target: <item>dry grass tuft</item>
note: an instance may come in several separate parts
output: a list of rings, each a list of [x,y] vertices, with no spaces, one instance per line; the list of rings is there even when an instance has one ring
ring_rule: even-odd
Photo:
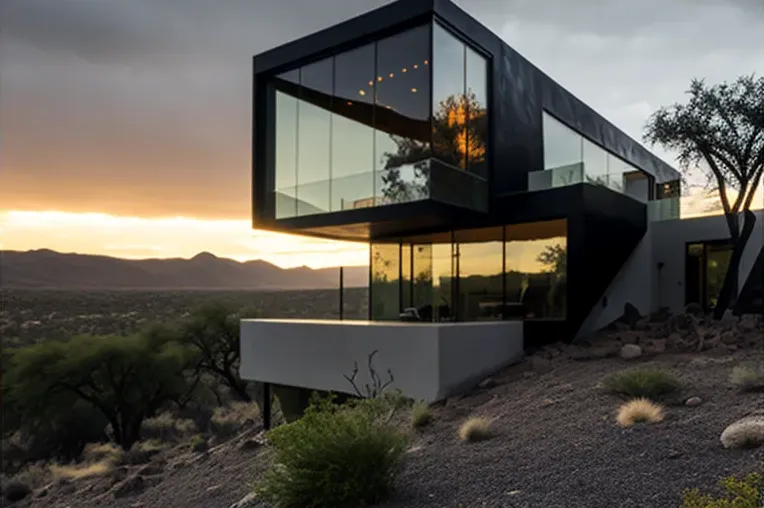
[[[764,417],[756,416],[742,419],[728,426],[721,435],[720,439],[724,447],[728,449],[732,449],[753,448],[764,445]]]
[[[172,445],[162,441],[155,439],[149,439],[138,442],[134,445],[133,449],[141,452],[147,452],[162,451],[170,448]]]
[[[170,412],[165,412],[153,417],[145,420],[142,426],[142,430],[145,437],[162,441],[174,441],[181,440],[198,432],[196,425],[193,420],[175,418]]]
[[[764,364],[757,365],[749,364],[734,367],[730,376],[730,382],[736,387],[742,391],[764,391]]]
[[[115,464],[119,463],[122,459],[124,455],[124,451],[113,443],[88,443],[85,447],[81,455],[84,462],[93,463],[104,461],[109,461]]]
[[[98,462],[88,464],[72,465],[58,465],[54,464],[49,467],[54,479],[80,480],[85,478],[89,478],[103,476],[109,473],[114,469],[115,465],[110,459],[105,459]]]
[[[260,416],[260,409],[256,402],[235,402],[225,407],[216,407],[210,422],[213,432],[220,437],[228,437],[235,434],[248,422],[255,422]]]
[[[462,424],[459,430],[459,436],[462,441],[467,442],[474,442],[486,440],[492,437],[493,433],[491,428],[492,420],[482,417],[470,417]]]
[[[619,425],[623,427],[630,427],[638,423],[658,423],[664,420],[663,410],[662,406],[653,402],[646,398],[638,398],[630,401],[620,406],[618,410],[616,419]]]
[[[412,426],[415,428],[421,428],[429,424],[433,419],[433,415],[431,410],[429,406],[426,402],[417,402],[413,405],[412,412]]]

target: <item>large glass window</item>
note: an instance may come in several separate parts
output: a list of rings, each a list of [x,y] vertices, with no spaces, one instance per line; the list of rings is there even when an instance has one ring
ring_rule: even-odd
[[[372,44],[335,56],[335,66],[334,97],[332,123],[332,138],[331,211],[339,211],[373,205],[374,134],[373,123],[374,117],[373,110],[374,98],[375,46]]]
[[[330,194],[331,138],[331,111],[333,80],[333,59],[326,59],[301,68],[300,93],[300,103],[298,111],[298,154],[297,165],[298,184],[297,188],[298,210],[299,216],[329,211]]]
[[[298,102],[296,98],[277,90],[276,95],[276,113],[275,186],[275,196],[276,218],[294,217],[297,213],[296,189],[297,183],[297,134]]]
[[[400,253],[400,245],[396,243],[373,243],[371,247],[371,282],[370,286],[371,302],[371,315],[373,320],[398,320],[400,315],[399,282],[401,264]]]
[[[606,186],[608,185],[608,153],[603,149],[597,145],[587,140],[583,140],[584,169],[585,177],[585,181],[592,184]]]
[[[566,317],[567,299],[567,222],[563,220],[540,222],[506,226],[505,266],[506,302],[510,315],[527,319],[548,318],[562,318]]]
[[[430,79],[429,75],[430,57],[429,26],[423,26],[377,42],[375,113],[376,141],[376,204],[380,205],[417,200],[428,197],[429,189],[430,125]]]
[[[486,177],[487,99],[487,60],[438,25],[424,25],[364,46],[348,51],[275,77],[275,171],[276,217],[281,218],[406,202],[430,198],[453,202],[449,195],[438,197],[432,191],[431,164],[433,137],[441,160],[463,175],[465,170]],[[433,69],[433,42],[438,44],[439,67]],[[451,173],[440,178],[441,188],[453,182]],[[433,122],[433,92],[439,121]],[[455,201],[462,206],[481,208],[484,203],[472,204]],[[431,70],[437,73],[433,91]],[[464,184],[454,192],[463,192]]]
[[[459,278],[458,287],[458,318],[463,321],[502,320],[503,287],[502,283],[503,267],[503,227],[456,231],[455,236]]]
[[[433,153],[436,158],[455,167],[466,168],[467,136],[467,106],[465,98],[465,45],[436,23],[433,28],[433,54],[434,58],[433,79]]]
[[[470,171],[485,178],[489,177],[486,164],[488,139],[489,132],[488,127],[488,71],[487,60],[467,46],[466,51],[466,95],[468,108],[467,159],[467,166]]]

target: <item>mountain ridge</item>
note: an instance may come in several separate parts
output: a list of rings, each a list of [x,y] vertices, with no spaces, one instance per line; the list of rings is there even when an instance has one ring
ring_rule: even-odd
[[[339,267],[313,269],[303,266],[285,269],[262,260],[237,261],[229,258],[220,257],[208,252],[201,252],[190,258],[158,258],[130,259],[94,254],[64,253],[48,249],[36,249],[27,251],[9,250],[0,250],[0,287],[11,289],[46,289],[107,290],[112,289],[197,290],[237,290],[241,289],[260,290],[287,290],[334,289],[339,287]],[[345,267],[345,287],[363,287],[367,285],[369,267],[361,266]]]

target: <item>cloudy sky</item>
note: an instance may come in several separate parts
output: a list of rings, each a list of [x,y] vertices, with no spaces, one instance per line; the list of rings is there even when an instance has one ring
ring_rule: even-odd
[[[48,248],[129,256],[188,256],[202,249],[241,259],[261,257],[282,265],[366,262],[366,249],[250,231],[250,153],[251,55],[387,3],[380,0],[5,0],[0,5],[0,242],[4,248]],[[655,108],[681,99],[692,77],[705,77],[712,82],[735,79],[739,74],[764,73],[764,0],[457,0],[457,3],[530,60],[637,140],[647,117]],[[671,163],[672,154],[656,151]]]

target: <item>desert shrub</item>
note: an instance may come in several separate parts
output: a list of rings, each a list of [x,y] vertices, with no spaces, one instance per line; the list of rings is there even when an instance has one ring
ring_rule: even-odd
[[[169,445],[165,442],[153,439],[146,439],[138,442],[132,449],[140,453],[149,452],[156,452],[168,449]]]
[[[274,429],[267,434],[275,454],[274,465],[265,473],[257,487],[258,495],[281,508],[340,508],[375,504],[387,498],[391,493],[408,444],[408,435],[400,428],[390,422],[393,410],[383,398],[363,399],[342,405],[334,404],[331,397],[319,400],[314,400],[302,418]]]
[[[663,407],[646,398],[634,399],[620,406],[617,413],[617,420],[618,424],[624,427],[630,427],[637,423],[657,423],[663,421]]]
[[[764,445],[764,417],[749,417],[740,420],[728,426],[722,433],[720,439],[724,447],[729,449],[748,448],[752,448]]]
[[[734,367],[730,376],[730,382],[739,389],[743,391],[764,391],[764,364],[755,365],[753,364],[746,364]]]
[[[242,426],[249,422],[255,422],[260,416],[259,406],[254,402],[244,402],[236,401],[227,406],[215,408],[210,423],[211,431],[216,435],[223,437],[228,437],[233,435],[239,431]]]
[[[50,466],[50,471],[55,479],[77,480],[101,476],[105,475],[114,470],[115,463],[108,459],[103,459],[97,462],[84,464],[66,465],[60,465],[54,464]]]
[[[191,447],[193,451],[200,452],[206,451],[209,447],[208,441],[202,435],[198,434],[193,436],[191,440]]]
[[[433,418],[432,412],[428,404],[424,402],[418,402],[413,405],[412,412],[412,426],[415,428],[420,428],[425,426],[431,422]]]
[[[659,369],[635,369],[618,372],[607,377],[604,381],[604,387],[609,392],[630,398],[646,398],[657,401],[676,393],[681,389],[681,383],[673,374]]]
[[[168,442],[173,441],[187,437],[197,432],[196,424],[191,419],[175,418],[171,412],[164,412],[159,415],[145,420],[143,426],[141,436],[146,439],[155,439]]]
[[[122,449],[111,443],[92,443],[85,446],[82,455],[82,461],[89,463],[94,463],[102,461],[106,461],[115,464],[119,463],[123,459],[124,452]]]
[[[686,490],[683,495],[683,503],[681,508],[760,508],[762,498],[764,494],[764,476],[757,473],[751,473],[741,480],[734,477],[725,478],[719,483],[725,492],[721,497],[715,497],[709,494],[701,494],[699,489]]]
[[[467,442],[474,442],[486,440],[493,436],[491,427],[492,421],[487,418],[481,417],[470,417],[459,427],[459,436],[462,441]]]

